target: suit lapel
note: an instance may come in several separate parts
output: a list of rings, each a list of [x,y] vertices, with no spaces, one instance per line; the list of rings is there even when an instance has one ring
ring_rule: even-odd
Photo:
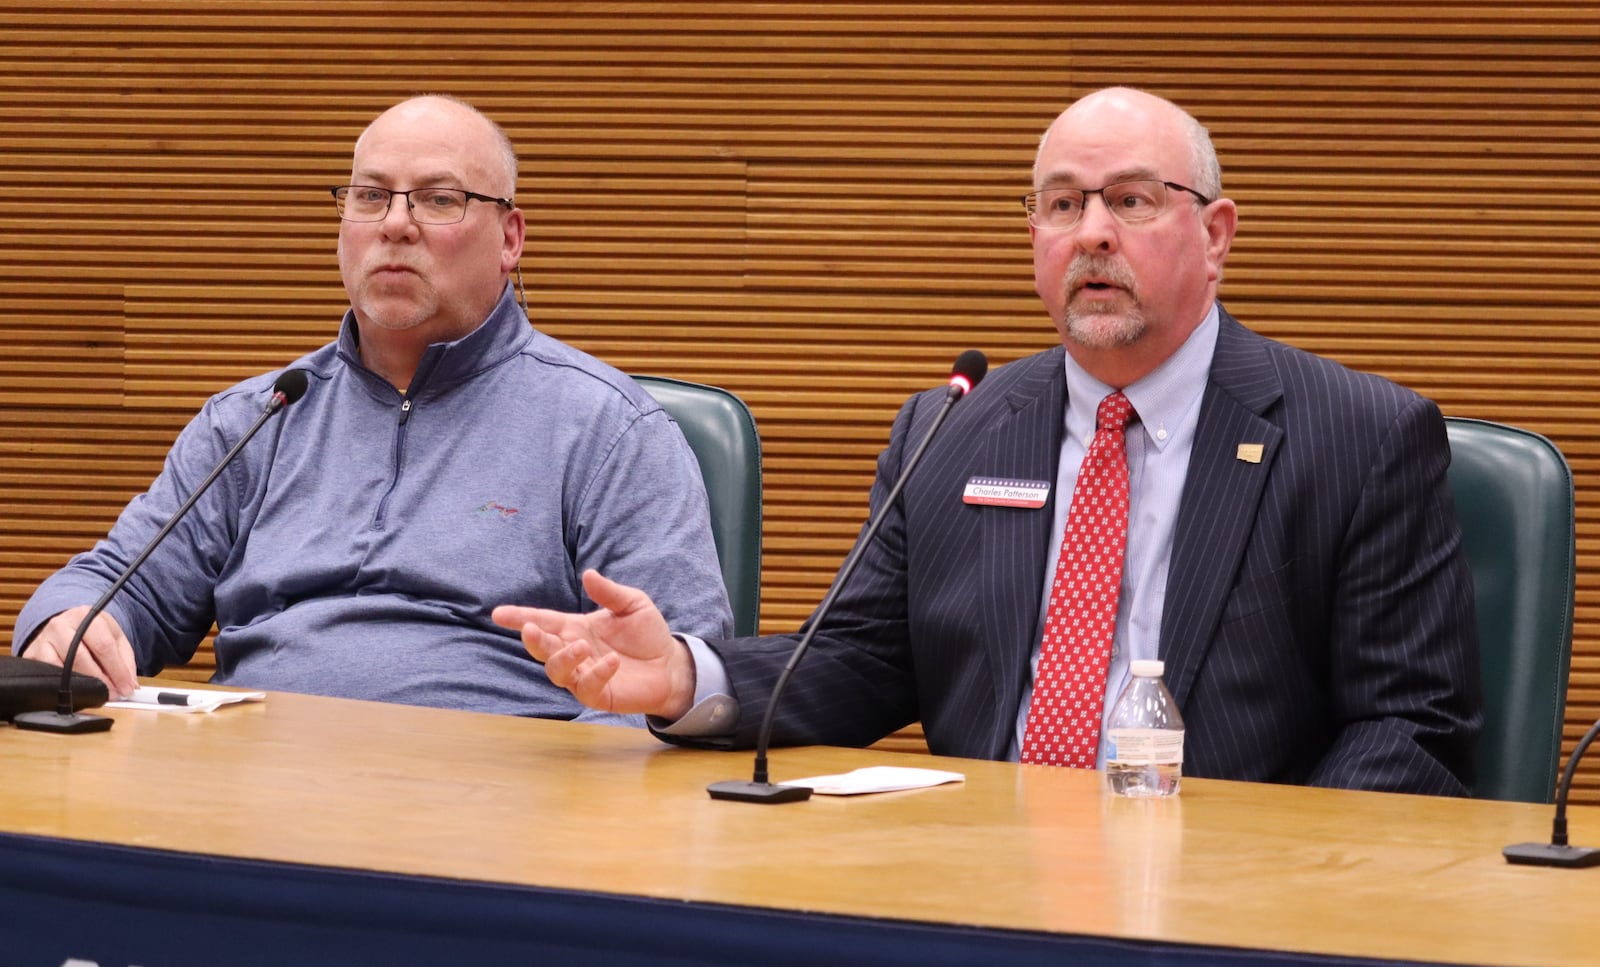
[[[1281,381],[1265,349],[1267,340],[1251,332],[1223,311],[1211,370],[1201,406],[1189,468],[1179,507],[1161,627],[1160,652],[1166,666],[1165,679],[1181,708],[1185,701],[1219,622],[1257,518],[1259,505],[1283,435],[1281,428],[1262,415],[1282,397]]]
[[[1006,394],[995,421],[989,426],[977,472],[987,476],[1050,482],[1051,493],[1045,506],[1039,509],[985,508],[978,537],[981,564],[980,609],[982,632],[993,671],[993,706],[997,717],[990,730],[991,756],[1003,756],[1011,739],[1023,682],[1031,655],[1054,503],[1058,460],[1064,429],[1065,396],[1064,351],[1058,348],[1025,363],[1031,368]]]

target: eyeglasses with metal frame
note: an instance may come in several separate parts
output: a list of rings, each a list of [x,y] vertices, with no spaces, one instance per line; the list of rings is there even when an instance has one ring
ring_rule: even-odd
[[[513,200],[458,189],[439,187],[416,188],[406,191],[398,191],[376,186],[349,185],[330,188],[340,219],[354,222],[377,222],[387,218],[394,196],[404,197],[411,216],[418,224],[454,224],[464,220],[470,200],[493,203],[507,210],[515,208]]]
[[[1135,180],[1110,185],[1097,189],[1063,188],[1046,188],[1028,192],[1021,200],[1030,224],[1037,228],[1050,229],[1070,229],[1082,219],[1089,195],[1099,195],[1109,212],[1119,221],[1128,225],[1153,219],[1166,210],[1170,201],[1170,190],[1188,192],[1206,206],[1215,201],[1193,189],[1178,183],[1153,180]]]

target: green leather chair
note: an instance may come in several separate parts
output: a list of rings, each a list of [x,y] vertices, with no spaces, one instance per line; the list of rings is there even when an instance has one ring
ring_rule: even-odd
[[[634,375],[635,381],[651,394],[679,426],[698,461],[707,490],[714,541],[733,612],[735,635],[743,637],[758,633],[762,508],[761,452],[758,431],[748,408],[738,396],[716,387],[663,377]]]
[[[1558,773],[1574,614],[1575,570],[1574,488],[1571,472],[1561,452],[1546,438],[1525,430],[1481,420],[1450,417],[1445,420],[1453,459],[1448,472],[1475,586],[1484,691],[1484,724],[1475,794],[1477,798],[1551,803]]]

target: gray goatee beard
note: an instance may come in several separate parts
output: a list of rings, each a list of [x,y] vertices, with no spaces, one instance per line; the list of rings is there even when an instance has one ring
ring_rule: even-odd
[[[1112,315],[1082,311],[1069,307],[1066,313],[1065,324],[1067,336],[1075,342],[1089,349],[1113,349],[1133,345],[1142,338],[1148,327],[1146,318],[1136,306],[1124,314]]]
[[[1134,286],[1134,280],[1124,264],[1113,259],[1085,255],[1073,262],[1065,281],[1067,299],[1064,315],[1064,327],[1067,338],[1086,348],[1101,350],[1130,346],[1142,338],[1149,326]],[[1089,277],[1116,284],[1132,304],[1125,313],[1112,314],[1091,310],[1072,299]]]

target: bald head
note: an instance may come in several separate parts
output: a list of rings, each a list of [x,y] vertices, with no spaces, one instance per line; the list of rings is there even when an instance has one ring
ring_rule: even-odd
[[[1084,96],[1059,115],[1042,136],[1034,170],[1034,185],[1043,185],[1050,174],[1039,169],[1039,161],[1052,137],[1071,137],[1073,131],[1105,129],[1151,128],[1167,137],[1179,139],[1186,144],[1189,166],[1185,183],[1208,198],[1215,199],[1222,194],[1220,165],[1208,131],[1190,114],[1166,99],[1133,88],[1112,86]]]
[[[1147,375],[1174,353],[1204,320],[1212,306],[1237,223],[1236,205],[1220,195],[1220,177],[1208,134],[1191,116],[1167,100],[1130,88],[1110,88],[1082,97],[1050,125],[1035,160],[1035,188],[1076,190],[1083,204],[1077,221],[1062,225],[1029,223],[1035,261],[1035,287],[1073,359],[1093,376],[1111,387],[1123,388]],[[1105,194],[1106,188],[1143,184],[1145,204],[1129,212],[1121,207],[1127,196]]]
[[[486,153],[481,162],[488,186],[485,190],[502,197],[513,198],[516,187],[518,164],[514,147],[503,128],[467,102],[449,95],[429,94],[408,99],[386,110],[365,129],[355,144],[354,155],[360,156],[363,143],[375,129],[381,131],[388,127],[409,125],[415,122],[429,123],[431,119],[450,118],[460,122],[475,135],[475,147]]]
[[[520,257],[525,236],[525,218],[512,201],[516,183],[516,159],[501,129],[477,110],[454,98],[432,95],[402,101],[376,118],[358,138],[352,160],[350,185],[391,191],[383,217],[371,220],[341,219],[338,250],[340,269],[359,331],[362,362],[404,390],[428,346],[461,338],[479,327],[505,296],[509,277]],[[430,188],[464,192],[456,221],[416,216]]]

